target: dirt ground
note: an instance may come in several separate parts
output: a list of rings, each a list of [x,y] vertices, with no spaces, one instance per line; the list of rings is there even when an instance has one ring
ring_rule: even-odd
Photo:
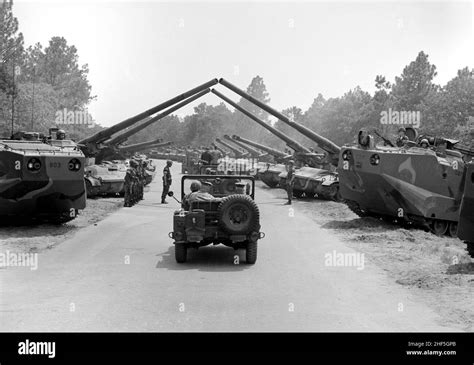
[[[417,228],[408,229],[373,218],[360,218],[341,203],[313,200],[299,200],[294,203],[295,208],[299,209],[310,216],[321,227],[334,233],[350,247],[365,254],[366,261],[371,262],[383,269],[397,283],[407,288],[441,315],[447,325],[461,326],[465,331],[474,331],[474,261],[471,256],[472,252],[468,253],[467,245],[458,239],[445,236],[441,237]],[[277,194],[284,198],[286,193],[281,190]]]
[[[46,224],[39,224],[31,226],[26,225],[10,226],[0,226],[0,251],[4,252],[8,250],[16,252],[40,252],[54,247],[69,238],[82,228],[94,224],[103,219],[108,215],[123,206],[123,198],[117,197],[106,197],[108,198],[87,199],[87,209],[83,210],[77,218],[65,224],[60,225]]]

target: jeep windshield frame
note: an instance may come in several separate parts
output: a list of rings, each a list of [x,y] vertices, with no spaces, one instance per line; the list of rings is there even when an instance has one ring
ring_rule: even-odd
[[[210,180],[219,179],[223,180],[238,179],[242,181],[246,180],[251,183],[251,194],[248,195],[255,201],[255,181],[254,177],[247,175],[204,175],[184,175],[181,179],[181,200],[182,202],[186,194],[184,190],[185,188],[185,180]]]

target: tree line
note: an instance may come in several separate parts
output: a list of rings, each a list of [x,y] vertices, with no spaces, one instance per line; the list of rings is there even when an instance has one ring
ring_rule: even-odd
[[[39,43],[29,47],[25,46],[23,36],[19,28],[19,23],[13,12],[13,0],[4,0],[0,5],[0,136],[8,136],[12,133],[20,130],[47,133],[48,128],[56,126],[66,130],[71,137],[79,139],[100,129],[100,125],[92,128],[87,125],[68,124],[64,117],[66,111],[73,114],[79,111],[86,113],[88,104],[95,98],[91,94],[91,86],[87,78],[89,71],[87,64],[83,65],[78,65],[78,52],[75,46],[69,45],[64,37],[56,36],[51,38],[46,46]]]
[[[419,116],[419,133],[442,136],[468,142],[472,141],[469,131],[474,129],[474,70],[467,67],[459,70],[456,76],[444,85],[438,85],[433,81],[437,74],[436,66],[430,63],[428,55],[421,50],[416,57],[392,83],[382,75],[376,75],[374,81],[376,92],[372,95],[358,86],[339,97],[326,99],[320,92],[306,111],[294,105],[281,111],[289,119],[302,124],[339,145],[353,142],[359,130],[363,128],[377,131],[388,138],[394,139],[401,124],[382,123],[383,116],[390,112],[408,112]],[[223,103],[213,106],[202,103],[194,108],[194,113],[181,120],[176,116],[169,116],[147,128],[135,137],[136,141],[142,140],[148,135],[162,136],[164,140],[170,140],[179,144],[199,146],[206,145],[225,134],[234,134],[282,149],[286,148],[285,144],[256,123],[236,110],[232,110]],[[242,97],[238,104],[266,122],[271,123],[279,130],[304,145],[316,148],[314,142],[281,121],[271,121],[268,114]],[[263,79],[258,75],[251,80],[246,92],[255,98],[267,104],[271,101]]]
[[[340,145],[352,142],[361,128],[375,129],[393,139],[400,125],[382,123],[383,115],[390,111],[419,113],[420,119],[420,132],[448,137],[469,142],[474,114],[474,70],[467,67],[458,70],[457,75],[444,85],[436,84],[437,68],[430,62],[427,54],[421,50],[392,82],[382,75],[375,75],[373,95],[357,86],[339,97],[326,98],[315,90],[316,96],[308,109],[304,110],[297,106],[289,106],[280,112],[295,122],[300,123]],[[58,112],[85,110],[91,101],[97,98],[91,94],[91,86],[88,80],[88,65],[78,65],[78,50],[61,36],[52,37],[46,47],[39,43],[25,48],[23,37],[17,20],[13,14],[13,2],[4,0],[0,7],[0,135],[10,136],[12,120],[15,131],[30,130],[45,132],[56,123]],[[183,146],[208,146],[219,136],[236,134],[281,149],[285,148],[284,143],[246,116],[222,102],[215,106],[202,103],[195,106],[193,113],[182,118],[172,114],[149,126],[129,139],[129,143],[137,143],[159,137]],[[271,119],[268,114],[242,97],[237,103],[256,116],[308,147],[315,147],[314,143],[282,122]],[[262,77],[256,76],[250,82],[246,90],[249,95],[267,104],[272,102]],[[99,120],[92,129],[87,125],[55,124],[64,129],[72,139],[80,139],[102,128]]]

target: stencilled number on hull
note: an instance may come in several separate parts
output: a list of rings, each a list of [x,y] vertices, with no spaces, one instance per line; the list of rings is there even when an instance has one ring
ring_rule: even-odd
[[[50,168],[59,168],[61,167],[61,163],[59,162],[50,162]]]
[[[16,162],[15,160],[15,170],[21,170],[21,162],[17,160]]]
[[[458,170],[459,167],[458,162],[459,161],[453,161],[452,166],[453,170]]]
[[[343,161],[343,169],[345,170],[349,170],[349,161]]]
[[[69,213],[71,218],[74,218],[76,216],[76,212],[74,208],[72,208],[70,209],[70,213]]]

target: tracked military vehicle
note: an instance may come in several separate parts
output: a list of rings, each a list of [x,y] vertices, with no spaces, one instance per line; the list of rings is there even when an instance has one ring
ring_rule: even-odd
[[[180,108],[201,97],[210,91],[210,87],[218,82],[215,78],[186,92],[170,99],[152,108],[96,133],[81,140],[79,144],[87,157],[94,157],[97,164],[104,160],[117,159],[117,147],[124,142],[131,136],[139,132],[149,125],[158,121]]]
[[[338,185],[338,178],[335,168],[337,164],[337,155],[339,151],[339,147],[332,142],[301,125],[291,121],[285,116],[272,108],[249,95],[247,93],[226,81],[220,78],[219,82],[234,92],[300,132],[312,140],[322,149],[327,152],[325,154],[317,153],[312,151],[296,141],[288,137],[287,135],[261,120],[219,92],[213,89],[212,92],[285,142],[287,146],[295,151],[293,157],[300,168],[295,170],[293,192],[296,197],[315,197],[324,199],[339,200]],[[274,181],[278,181],[277,185],[285,189],[287,172],[282,166],[269,166],[266,172],[268,177],[266,180],[270,182],[269,186],[275,185]]]
[[[248,176],[238,176],[220,175],[203,177],[203,175],[184,175],[181,181],[181,209],[173,213],[173,231],[168,235],[174,240],[175,250],[175,258],[178,263],[183,263],[187,261],[187,251],[191,248],[197,248],[213,244],[222,244],[235,249],[246,249],[246,262],[253,265],[257,259],[257,250],[258,240],[265,236],[260,230],[260,213],[257,205],[254,200],[255,196],[255,183],[253,178]],[[209,192],[204,195],[196,196],[194,200],[191,196],[191,183],[197,181],[208,185]],[[174,196],[174,192],[170,192],[168,196]]]
[[[259,162],[276,163],[291,160],[292,155],[282,152],[270,147],[233,134],[232,139],[241,144],[251,146],[264,152],[264,153],[259,155],[258,158]]]
[[[84,171],[85,173],[84,177],[87,193],[87,197],[91,198],[94,197],[114,195],[120,195],[124,194],[124,188],[126,171],[125,160],[115,160],[111,161],[103,161],[99,164],[95,164],[86,166]],[[120,147],[118,147],[121,156],[129,155],[151,147],[152,146],[157,147],[169,145],[172,142],[166,142],[162,143],[158,141],[154,141],[141,143]],[[149,172],[145,171],[147,181],[149,184],[155,175],[155,170]]]
[[[368,139],[360,136],[357,146],[344,146],[341,151],[338,169],[340,181],[340,193],[352,210],[360,216],[371,215],[383,217],[400,222],[425,226],[438,235],[448,234],[454,237],[461,233],[462,239],[474,238],[474,217],[472,203],[474,177],[472,163],[465,164],[474,154],[468,147],[460,146],[457,141],[441,138],[428,138],[431,143],[428,148],[422,148],[414,141],[409,141],[405,147],[367,146]]]
[[[30,138],[32,134],[26,134],[28,140],[22,139],[17,140],[5,139],[0,140],[0,215],[5,220],[12,218],[16,223],[21,218],[62,223],[72,220],[77,216],[79,210],[85,209],[86,203],[86,193],[83,179],[85,159],[84,155],[71,140],[56,141],[40,140],[36,138]]]
[[[286,167],[283,163],[292,159],[292,155],[281,152],[275,149],[233,134],[232,138],[237,141],[243,144],[247,144],[266,152],[266,156],[260,157],[257,167],[257,178],[271,188],[275,188],[279,186],[281,182],[281,176],[286,176],[287,171]]]
[[[175,111],[210,92],[209,87],[217,83],[216,78],[197,87],[164,102],[150,109],[85,138],[80,141],[79,145],[88,159],[92,162],[88,164],[87,173],[85,176],[85,183],[87,187],[89,197],[101,195],[115,194],[119,194],[123,193],[123,187],[125,180],[125,171],[117,171],[102,163],[111,160],[124,160],[137,152],[153,148],[157,148],[168,146],[172,142],[162,142],[160,138],[151,141],[130,145],[123,145],[128,138]]]

